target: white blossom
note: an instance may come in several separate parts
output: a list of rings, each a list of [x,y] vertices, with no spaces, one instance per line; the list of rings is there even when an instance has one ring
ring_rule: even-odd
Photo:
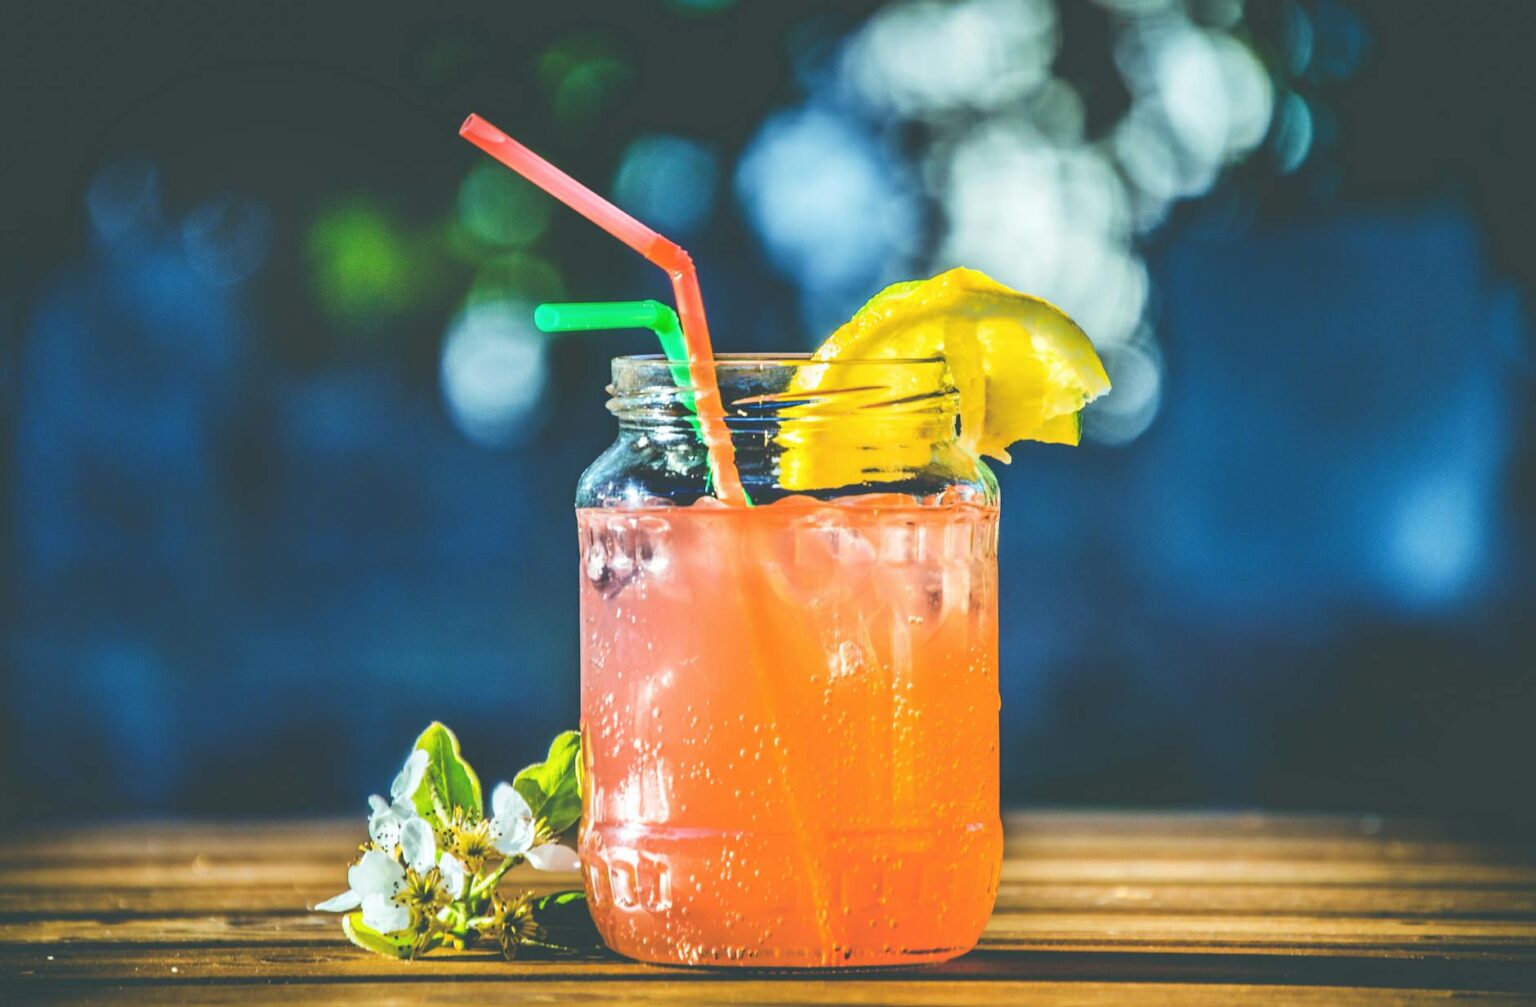
[[[399,846],[407,867],[419,873],[424,873],[437,864],[436,840],[432,827],[426,820],[418,817],[406,822],[400,832]]]
[[[380,933],[390,933],[406,929],[410,924],[410,910],[395,899],[405,889],[406,869],[385,852],[370,849],[348,872],[349,890],[315,906],[318,911],[349,912],[361,906],[364,924]]]
[[[550,842],[533,847],[525,853],[529,863],[537,869],[545,871],[574,871],[580,869],[580,860],[576,850],[554,842]]]
[[[491,836],[494,847],[505,856],[524,855],[535,869],[550,871],[566,871],[578,869],[580,864],[576,851],[551,840],[535,845],[536,831],[534,815],[526,801],[510,784],[503,782],[496,786],[492,794]]]
[[[535,836],[534,816],[525,799],[508,783],[502,782],[495,787],[492,794],[492,815],[490,829],[493,846],[506,857],[525,853],[532,847]]]
[[[466,883],[466,868],[460,860],[450,853],[444,852],[440,857],[438,864],[441,879],[441,883],[452,899],[456,900],[462,897]]]
[[[417,817],[413,797],[425,774],[430,759],[425,751],[418,749],[413,751],[391,785],[389,802],[377,795],[370,797],[369,835],[374,845],[386,852],[392,852],[400,840],[401,831],[409,820]]]

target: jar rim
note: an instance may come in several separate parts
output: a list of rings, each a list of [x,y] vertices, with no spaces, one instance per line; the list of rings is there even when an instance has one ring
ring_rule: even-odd
[[[621,429],[643,430],[655,435],[676,435],[692,443],[698,436],[697,402],[714,395],[720,418],[739,452],[762,455],[767,446],[835,436],[861,453],[895,444],[931,445],[952,440],[958,433],[959,395],[944,357],[817,360],[810,354],[747,353],[722,355],[700,368],[673,363],[657,353],[614,357],[608,409],[619,421]]]
[[[828,360],[817,360],[810,352],[776,353],[750,352],[716,353],[712,358],[692,365],[718,368],[787,367],[810,365],[825,367],[882,365],[908,366],[942,364],[947,362],[945,357],[938,355],[923,357],[842,357]],[[661,354],[627,354],[612,358],[613,365],[671,367],[673,363]]]

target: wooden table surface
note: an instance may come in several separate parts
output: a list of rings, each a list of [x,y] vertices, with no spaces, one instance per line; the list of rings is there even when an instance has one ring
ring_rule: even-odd
[[[493,1002],[682,1004],[711,1003],[793,1004],[1228,1003],[1241,993],[1285,994],[1286,1003],[1437,1002],[1456,994],[1485,1003],[1536,1003],[1536,856],[1531,848],[1429,825],[1361,817],[1033,812],[1011,816],[998,908],[978,951],[944,966],[910,971],[799,977],[645,966],[613,957],[512,963],[478,952],[401,963],[374,957],[346,944],[335,916],[307,912],[305,907],[339,891],[363,822],[141,825],[12,833],[0,843],[0,1001],[183,1003]],[[551,876],[528,874],[526,881],[549,889]]]

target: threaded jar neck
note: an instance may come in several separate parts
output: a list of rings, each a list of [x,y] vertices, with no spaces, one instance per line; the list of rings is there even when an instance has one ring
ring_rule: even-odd
[[[613,359],[608,409],[618,418],[621,428],[654,432],[675,431],[693,433],[692,418],[696,397],[707,392],[693,382],[700,371],[713,376],[731,435],[764,436],[790,425],[811,431],[834,424],[841,429],[867,429],[870,437],[895,436],[946,439],[954,435],[959,399],[943,358],[815,361],[808,355],[766,355],[730,354],[690,371],[659,356],[626,356]]]

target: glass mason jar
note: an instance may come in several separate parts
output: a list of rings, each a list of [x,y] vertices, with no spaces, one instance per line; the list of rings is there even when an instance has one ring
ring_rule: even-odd
[[[709,494],[710,466],[688,407],[693,396],[661,358],[616,358],[609,408],[619,419],[618,440],[583,474],[578,492],[585,807],[580,845],[591,912],[608,945],[624,955],[652,962],[777,968],[900,965],[946,960],[974,947],[994,905],[1002,848],[998,795],[997,484],[987,467],[957,441],[956,395],[942,360],[813,362],[803,357],[722,356],[713,366],[741,478],[754,506],[726,506]]]

